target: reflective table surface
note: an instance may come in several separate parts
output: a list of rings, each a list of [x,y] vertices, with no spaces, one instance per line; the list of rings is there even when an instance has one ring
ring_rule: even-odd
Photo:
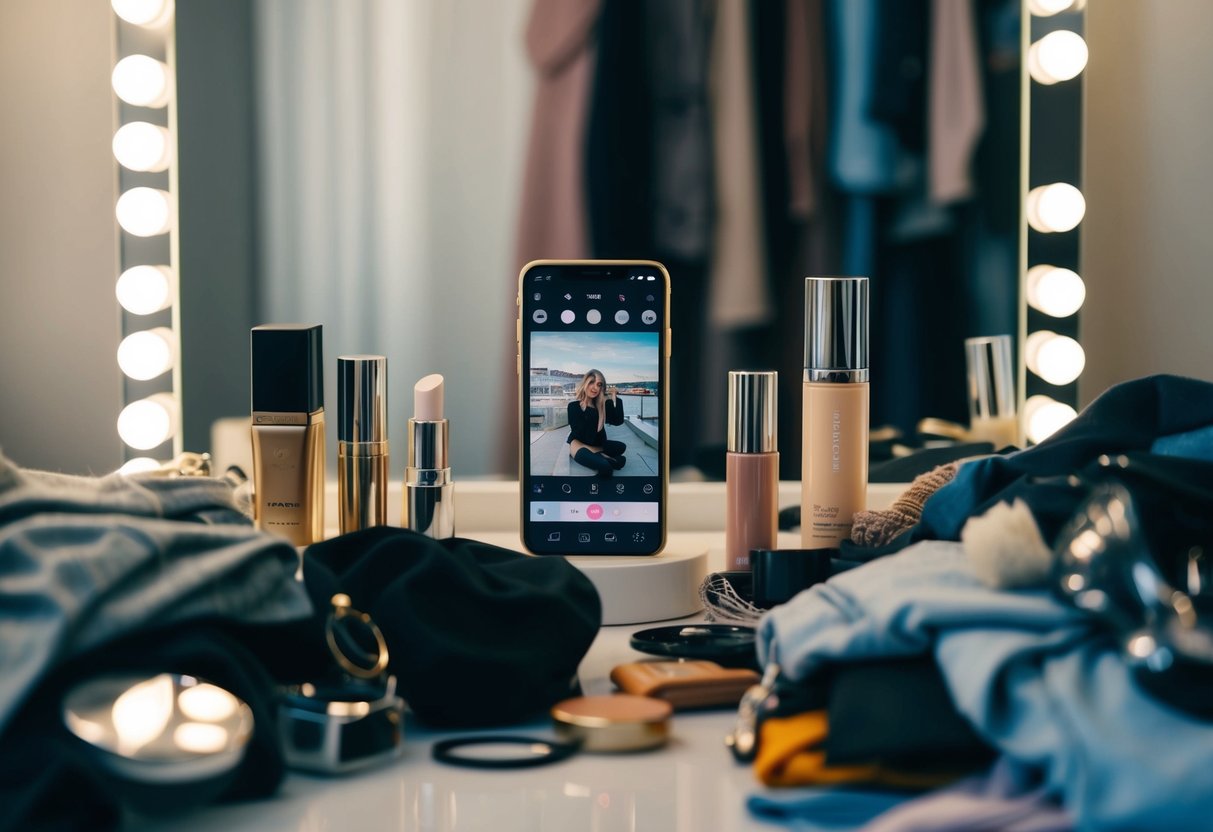
[[[290,772],[275,798],[242,804],[214,806],[186,816],[167,819],[136,818],[129,828],[145,830],[298,830],[302,832],[337,830],[435,830],[493,830],[497,832],[573,832],[580,829],[598,832],[702,832],[706,830],[769,830],[774,828],[747,815],[745,797],[761,789],[749,766],[735,762],[723,743],[735,714],[734,709],[674,714],[669,745],[653,751],[622,754],[577,754],[568,760],[531,769],[491,771],[452,767],[431,761],[429,748],[438,740],[460,736],[461,732],[429,730],[410,721],[405,730],[405,751],[402,758],[385,766],[345,777],[327,778]],[[612,693],[609,672],[614,665],[649,657],[628,646],[631,634],[652,624],[603,627],[578,671],[584,694]],[[674,532],[670,538],[710,546],[709,569],[723,568],[722,534]],[[498,733],[555,737],[547,720],[501,729]],[[799,546],[797,535],[781,535],[781,546]]]

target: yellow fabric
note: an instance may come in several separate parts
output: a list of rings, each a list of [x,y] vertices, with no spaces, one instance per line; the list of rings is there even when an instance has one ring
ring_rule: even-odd
[[[831,766],[826,763],[825,752],[819,749],[828,735],[828,711],[821,710],[806,712],[786,717],[768,717],[760,727],[758,748],[754,763],[755,774],[762,783],[769,786],[844,785],[868,784],[913,789],[934,788],[952,782],[958,775],[946,774],[920,774],[896,770],[877,764]]]

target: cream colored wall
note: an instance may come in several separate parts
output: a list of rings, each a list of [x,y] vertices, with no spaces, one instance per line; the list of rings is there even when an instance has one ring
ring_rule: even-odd
[[[1213,379],[1213,91],[1208,84],[1213,75],[1213,3],[1204,0],[1088,0],[1087,33],[1090,56],[1086,79],[1085,182],[1088,210],[1083,231],[1083,272],[1089,294],[1081,318],[1081,339],[1087,353],[1087,367],[1081,379],[1080,394],[1084,404],[1111,384],[1150,373],[1169,372]]]
[[[0,449],[12,459],[26,466],[82,473],[114,470],[123,457],[114,422],[121,405],[121,380],[114,356],[120,333],[115,295],[114,163],[111,155],[112,95],[109,86],[112,40],[110,3],[93,0],[0,0],[0,219]]]

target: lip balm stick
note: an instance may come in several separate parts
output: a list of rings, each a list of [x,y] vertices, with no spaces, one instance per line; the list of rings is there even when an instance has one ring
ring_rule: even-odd
[[[414,417],[408,420],[408,466],[405,474],[402,519],[405,527],[435,539],[454,537],[454,490],[448,459],[448,422],[444,417],[444,380],[441,374],[431,374],[419,380],[414,387]]]

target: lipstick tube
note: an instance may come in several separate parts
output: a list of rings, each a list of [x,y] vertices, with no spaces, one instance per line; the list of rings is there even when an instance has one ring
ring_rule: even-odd
[[[408,420],[408,464],[405,475],[402,520],[406,528],[436,539],[454,537],[454,487],[448,460],[448,421],[443,417],[444,397],[444,380],[441,374],[431,374],[418,381],[414,388],[414,417]]]
[[[773,549],[777,548],[779,455],[777,445],[777,373],[773,371],[730,371],[728,375],[729,404],[726,464],[726,487],[725,550],[727,568],[731,570],[751,570],[750,553],[753,549]]]
[[[338,487],[339,527],[342,534],[387,523],[387,503],[389,450],[387,435],[387,359],[373,354],[338,357]]]
[[[322,327],[320,325],[259,325],[251,330],[252,424],[254,498],[254,516],[256,527],[282,535],[299,547],[324,539],[325,427],[323,402]]]
[[[868,279],[864,277],[808,277],[805,288],[805,347],[802,426],[803,434],[802,463],[801,532],[803,549],[832,548],[850,537],[853,515],[865,508],[868,471],[869,395],[868,336]]]

